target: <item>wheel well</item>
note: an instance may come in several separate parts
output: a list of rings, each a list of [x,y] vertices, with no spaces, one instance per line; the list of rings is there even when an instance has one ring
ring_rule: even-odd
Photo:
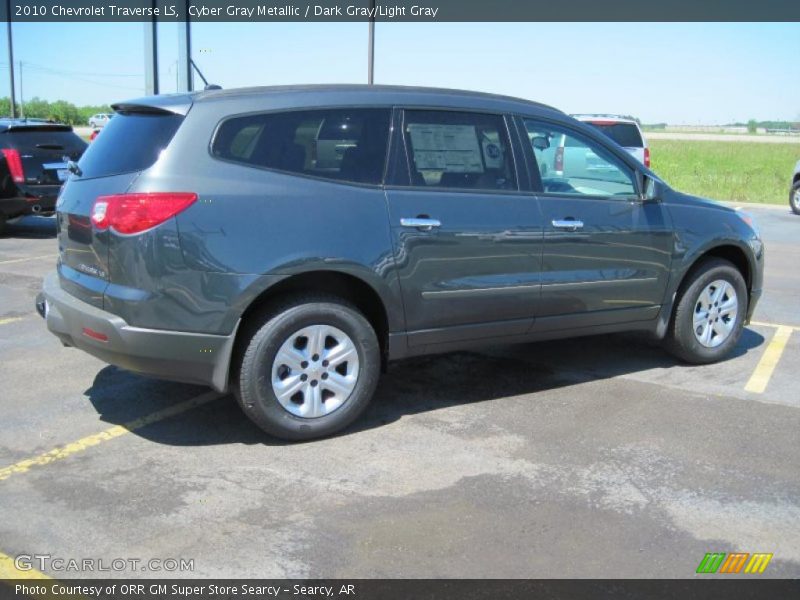
[[[368,284],[358,277],[340,272],[326,271],[313,271],[290,276],[264,291],[249,305],[242,315],[236,342],[237,349],[241,351],[243,342],[251,330],[249,326],[255,317],[262,315],[284,299],[290,296],[306,293],[315,293],[335,296],[350,303],[358,309],[370,323],[375,331],[381,348],[382,359],[385,364],[388,351],[388,318],[384,304],[377,292]]]
[[[700,261],[708,257],[713,257],[725,259],[732,263],[742,275],[744,279],[749,293],[751,289],[752,282],[750,265],[746,255],[743,250],[736,246],[729,245],[715,247],[709,250],[701,256],[695,264],[699,264]]]
[[[797,183],[800,182],[800,172],[799,172],[795,174],[793,179],[793,183]]]

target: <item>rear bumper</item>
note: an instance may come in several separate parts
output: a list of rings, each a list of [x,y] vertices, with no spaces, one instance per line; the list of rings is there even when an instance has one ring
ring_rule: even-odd
[[[0,198],[0,214],[4,215],[7,219],[33,214],[54,212],[60,186],[42,185],[44,186],[26,186],[23,188],[17,188],[17,196]]]
[[[36,301],[37,310],[46,320],[48,329],[66,345],[76,347],[106,362],[131,371],[164,379],[212,386],[216,391],[225,392],[228,387],[228,373],[236,331],[227,336],[139,328],[130,326],[121,318],[75,298],[61,288],[57,273],[53,272],[44,279],[43,288]]]

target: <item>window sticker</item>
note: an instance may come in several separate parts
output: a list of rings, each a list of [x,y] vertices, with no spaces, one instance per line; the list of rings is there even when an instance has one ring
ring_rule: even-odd
[[[504,165],[504,159],[503,150],[499,143],[485,138],[482,143],[483,147],[484,162],[487,169],[501,169]]]
[[[484,169],[475,126],[469,125],[434,124],[409,124],[407,128],[411,142],[415,164],[418,171],[429,170],[437,170],[452,173],[483,173]]]

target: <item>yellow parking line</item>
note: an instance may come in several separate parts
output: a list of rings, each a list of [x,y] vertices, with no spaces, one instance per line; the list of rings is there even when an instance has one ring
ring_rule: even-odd
[[[776,367],[785,348],[789,338],[794,328],[787,326],[778,326],[776,331],[773,337],[745,387],[745,391],[756,393],[763,393],[765,390]]]
[[[0,481],[6,479],[15,474],[20,474],[29,471],[32,467],[43,466],[70,456],[102,443],[113,439],[202,405],[221,397],[217,392],[210,391],[196,397],[152,413],[121,425],[117,425],[95,434],[87,436],[76,441],[49,451],[34,457],[0,469]]]
[[[11,318],[0,319],[0,326],[16,322],[23,320],[23,318],[21,317],[9,317]]]
[[[757,321],[750,321],[750,325],[758,326],[773,327],[773,328],[786,327],[793,330],[800,330],[800,326],[796,326],[780,324],[773,323],[769,322]]]
[[[16,566],[12,557],[0,552],[0,580],[19,579],[52,579],[52,578],[34,569],[27,570],[19,569]]]
[[[5,264],[9,264],[33,260],[48,258],[57,258],[57,255],[50,254],[52,255],[43,255],[39,256],[29,257],[0,261],[0,265]]]

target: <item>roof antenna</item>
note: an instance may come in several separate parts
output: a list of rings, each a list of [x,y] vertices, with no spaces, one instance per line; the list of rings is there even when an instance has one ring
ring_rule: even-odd
[[[196,64],[193,59],[190,58],[190,63],[191,65],[204,83],[204,90],[220,90],[223,88],[219,85],[215,84],[210,84],[204,76]]]

